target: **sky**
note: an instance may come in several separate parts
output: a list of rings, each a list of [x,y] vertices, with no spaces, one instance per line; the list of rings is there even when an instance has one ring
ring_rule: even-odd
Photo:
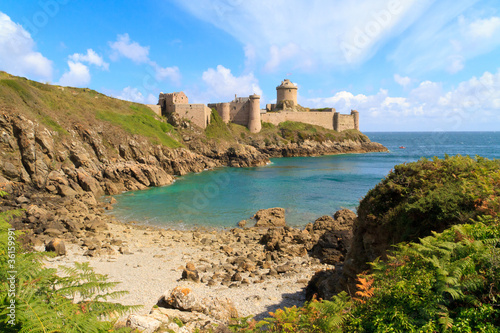
[[[355,108],[360,112],[360,130],[365,131],[500,131],[500,2],[496,0],[287,0],[139,0],[117,1],[49,0],[5,0],[0,3],[0,70],[34,80],[64,86],[87,87],[117,98],[156,105],[159,92],[184,91],[192,103],[230,102],[235,96],[261,95],[261,107],[276,101],[276,88],[284,78],[298,85],[298,103],[312,108],[331,107],[344,114]]]

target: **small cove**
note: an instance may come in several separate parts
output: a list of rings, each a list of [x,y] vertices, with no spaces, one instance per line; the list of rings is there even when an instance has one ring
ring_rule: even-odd
[[[367,133],[372,141],[380,142],[390,149],[390,153],[347,154],[316,157],[304,157],[272,159],[272,163],[264,167],[248,168],[222,168],[179,177],[173,185],[140,191],[129,192],[114,196],[118,202],[111,213],[121,220],[181,229],[198,226],[215,227],[234,227],[238,221],[250,218],[259,208],[282,207],[286,209],[286,217],[289,225],[301,227],[323,215],[330,215],[342,208],[355,209],[364,195],[389,173],[396,164],[415,161],[422,157],[442,157],[446,154],[479,155],[489,158],[500,158],[500,132],[395,133]]]

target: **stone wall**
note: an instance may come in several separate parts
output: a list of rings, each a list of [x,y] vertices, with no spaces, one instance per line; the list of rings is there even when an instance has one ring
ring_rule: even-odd
[[[337,114],[338,116],[338,120],[339,121],[334,124],[334,129],[338,131],[342,131],[348,129],[355,129],[354,118],[352,115]]]
[[[234,101],[230,102],[230,122],[244,126],[248,126],[249,116],[249,112],[250,110],[249,105],[248,98],[239,98]]]
[[[146,105],[158,115],[161,116],[161,109],[160,105],[148,104]]]
[[[160,94],[159,103],[165,113],[170,113],[174,112],[174,105],[177,104],[188,104],[189,102],[188,97],[183,93],[185,92],[176,92],[174,93]]]
[[[265,113],[261,114],[261,120],[264,122],[268,122],[277,125],[282,122],[287,121],[292,121],[305,123],[320,126],[329,129],[333,130],[333,118],[334,112],[330,112],[279,112]]]
[[[173,107],[174,112],[178,114],[180,118],[190,120],[194,124],[204,129],[205,129],[210,122],[211,109],[204,104],[174,104]]]

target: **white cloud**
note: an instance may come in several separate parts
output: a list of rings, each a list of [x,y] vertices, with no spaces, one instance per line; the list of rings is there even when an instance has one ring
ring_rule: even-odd
[[[150,65],[154,68],[156,80],[161,81],[163,81],[168,78],[171,82],[177,85],[179,85],[180,84],[181,76],[179,69],[177,66],[170,67],[166,67],[164,68],[160,66],[155,62],[149,61]]]
[[[445,92],[440,82],[425,81],[410,91],[407,97],[397,96],[390,96],[387,90],[382,89],[374,95],[355,94],[345,91],[341,91],[330,97],[307,100],[310,107],[335,107],[340,113],[347,113],[353,108],[360,112],[363,125],[371,130],[442,130],[493,129],[497,127],[500,120],[500,70],[495,74],[486,71],[480,78],[473,77],[469,80],[462,82],[456,87]],[[405,124],[406,127],[400,127],[395,124]]]
[[[158,101],[158,97],[153,95],[154,94],[149,94],[145,98],[143,94],[138,88],[127,86],[118,94],[114,94],[114,97],[124,100],[134,102],[146,104],[156,104]]]
[[[79,62],[75,62],[71,61],[68,61],[69,71],[65,72],[60,79],[58,83],[59,85],[77,87],[86,87],[90,83],[91,77],[89,70],[87,66]]]
[[[240,76],[234,76],[230,70],[219,64],[216,69],[210,68],[203,73],[202,78],[207,87],[207,91],[201,94],[196,100],[202,100],[206,102],[221,101],[229,101],[233,99],[235,94],[237,94],[242,97],[246,97],[254,93],[262,96],[262,91],[259,86],[258,81],[252,73],[245,74]]]
[[[388,56],[396,65],[399,70],[404,70],[409,73],[418,73],[435,70],[446,71],[452,74],[462,71],[465,67],[466,61],[489,52],[500,46],[500,17],[477,18],[473,7],[478,0],[444,0],[433,2],[426,12],[408,31],[398,43],[396,49]]]
[[[394,77],[395,82],[404,87],[408,86],[411,82],[411,79],[408,77],[403,77],[398,74],[395,74]]]
[[[109,42],[109,45],[114,51],[110,58],[114,61],[116,61],[122,56],[131,60],[137,63],[144,63],[149,61],[149,46],[141,46],[139,43],[131,41],[127,32],[125,34],[117,36],[117,41],[113,42]]]
[[[163,81],[168,78],[174,85],[180,85],[181,75],[178,66],[162,67],[154,61],[149,58],[149,46],[142,46],[138,43],[134,41],[131,41],[129,36],[126,32],[125,34],[117,36],[117,42],[109,42],[110,47],[115,51],[110,57],[113,61],[117,61],[122,56],[127,58],[137,63],[144,63],[152,67],[156,81]]]
[[[459,55],[453,55],[448,57],[448,65],[446,69],[449,73],[454,74],[462,70],[465,66],[465,59],[463,56]]]
[[[99,56],[96,52],[91,49],[87,49],[87,54],[82,54],[76,53],[72,55],[69,56],[69,59],[75,62],[84,62],[95,65],[99,67],[101,67],[106,70],[109,70],[109,63],[106,63],[101,56]]]
[[[335,1],[325,0],[306,2],[299,0],[250,1],[204,0],[196,0],[190,1],[174,0],[182,7],[200,19],[208,22],[232,35],[244,45],[253,45],[257,51],[258,58],[266,63],[266,70],[277,70],[285,66],[294,68],[296,63],[300,69],[308,69],[314,66],[324,64],[331,66],[360,63],[371,57],[377,49],[386,43],[390,38],[399,34],[416,20],[431,0],[420,1],[412,0],[402,1],[370,0]],[[351,53],[345,52],[348,47]]]
[[[270,56],[269,59],[264,66],[264,70],[269,72],[273,72],[277,70],[281,63],[295,57],[299,52],[299,48],[295,43],[290,43],[282,47],[278,47],[277,45],[272,45],[269,52]]]
[[[245,61],[245,71],[250,71],[255,68],[256,60],[257,56],[255,47],[253,45],[249,44],[244,47]]]
[[[40,52],[35,52],[35,43],[29,33],[20,25],[15,23],[4,13],[0,12],[0,69],[8,72],[14,75],[20,75],[43,80],[51,80],[53,70],[51,61],[43,56]]]
[[[117,95],[114,96],[117,98],[133,102],[143,103],[144,101],[144,97],[142,93],[137,88],[133,88],[129,86],[127,86]]]
[[[492,17],[488,19],[479,19],[470,23],[469,26],[469,32],[471,36],[481,38],[489,38],[500,31],[500,17]]]

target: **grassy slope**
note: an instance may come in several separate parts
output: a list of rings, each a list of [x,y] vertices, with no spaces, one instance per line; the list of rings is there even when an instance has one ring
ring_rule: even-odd
[[[155,144],[160,143],[169,147],[181,147],[180,143],[175,139],[176,133],[172,126],[164,122],[149,108],[141,104],[133,103],[109,97],[89,89],[62,87],[44,84],[0,72],[0,111],[6,111],[10,113],[19,113],[39,122],[49,128],[63,135],[67,134],[73,124],[80,123],[92,128],[103,120],[116,131],[124,131],[130,134],[135,134],[147,137]]]

